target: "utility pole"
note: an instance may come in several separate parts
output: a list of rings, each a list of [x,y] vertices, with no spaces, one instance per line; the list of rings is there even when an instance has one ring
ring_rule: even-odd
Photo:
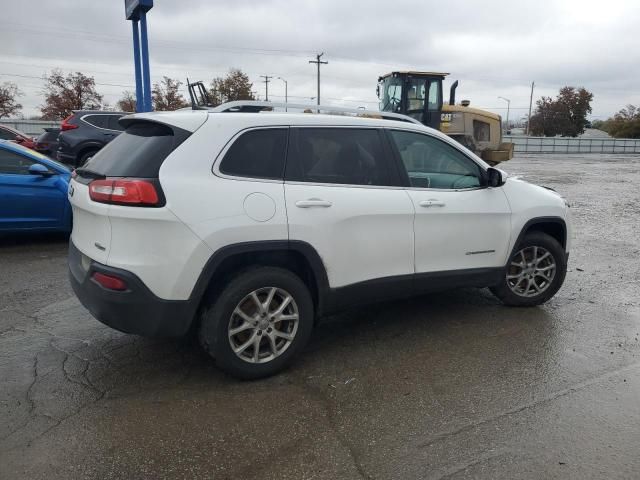
[[[266,75],[262,75],[260,76],[266,80],[262,80],[265,84],[265,101],[269,101],[268,96],[268,84],[271,80],[270,79],[274,77]]]
[[[532,102],[534,87],[535,83],[533,82],[532,81],[531,88],[530,103],[529,110],[527,126],[526,133],[527,137],[529,135],[530,123],[531,118]]]
[[[316,60],[314,61],[309,61],[309,63],[316,64],[317,66],[317,105],[320,105],[320,65],[323,64],[328,64],[328,62],[326,61],[321,61],[320,58],[324,55],[324,51],[323,53],[319,54],[316,55]]]

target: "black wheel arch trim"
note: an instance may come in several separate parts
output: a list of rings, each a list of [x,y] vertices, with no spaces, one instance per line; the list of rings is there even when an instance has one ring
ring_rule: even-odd
[[[195,315],[213,279],[225,260],[234,256],[250,253],[261,253],[294,252],[302,255],[309,265],[318,289],[318,297],[317,313],[321,315],[325,308],[325,300],[329,291],[329,284],[325,266],[319,254],[311,245],[303,241],[281,240],[265,240],[267,241],[244,242],[228,245],[214,252],[205,265],[195,285],[189,300]]]
[[[567,228],[566,221],[562,217],[556,216],[545,216],[541,217],[536,217],[527,221],[522,228],[514,244],[511,252],[509,258],[511,257],[522,240],[531,227],[536,225],[552,223],[560,226],[562,230],[562,237],[561,246],[566,252],[567,238]]]

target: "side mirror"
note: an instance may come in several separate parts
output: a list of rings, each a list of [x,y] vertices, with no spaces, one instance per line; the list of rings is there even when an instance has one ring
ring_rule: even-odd
[[[505,179],[502,172],[498,169],[491,167],[486,170],[487,176],[487,185],[490,187],[499,187],[505,184]]]
[[[28,170],[29,174],[36,175],[44,176],[45,177],[51,176],[55,173],[51,171],[48,168],[43,165],[38,163],[35,163],[30,166]]]

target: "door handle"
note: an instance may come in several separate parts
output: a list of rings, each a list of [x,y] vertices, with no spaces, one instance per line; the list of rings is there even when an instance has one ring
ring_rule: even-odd
[[[420,201],[419,204],[422,207],[428,208],[429,207],[443,207],[447,204],[439,200],[435,199],[430,199],[428,200]]]
[[[321,207],[327,208],[332,206],[332,202],[320,199],[314,198],[310,198],[312,199],[297,201],[295,205],[300,208]]]

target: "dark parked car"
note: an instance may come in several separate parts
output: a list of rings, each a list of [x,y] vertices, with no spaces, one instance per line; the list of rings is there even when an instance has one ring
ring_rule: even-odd
[[[61,124],[61,131],[58,137],[57,159],[63,163],[78,167],[82,165],[105,145],[115,138],[123,131],[123,127],[119,125],[118,120],[128,113],[122,112],[87,110],[80,110],[65,118]]]
[[[52,156],[56,156],[57,152],[58,144],[58,136],[61,130],[60,128],[44,128],[45,132],[40,135],[36,140],[34,149],[39,152],[45,155]]]
[[[0,140],[8,140],[23,146],[27,148],[33,149],[35,145],[35,140],[24,133],[12,128],[5,125],[0,125]]]

